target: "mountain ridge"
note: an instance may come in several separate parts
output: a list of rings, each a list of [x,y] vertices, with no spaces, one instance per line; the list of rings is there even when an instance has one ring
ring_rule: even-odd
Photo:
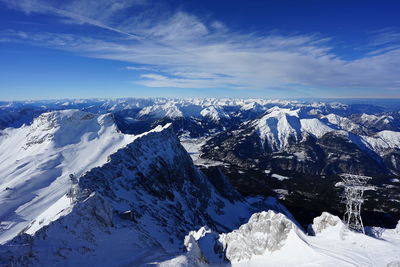
[[[240,196],[231,186],[231,193],[221,195],[204,174],[198,170],[172,130],[171,125],[160,126],[149,132],[135,137],[133,141],[109,156],[107,162],[101,166],[93,168],[80,176],[73,194],[62,197],[67,206],[51,207],[51,212],[59,216],[55,218],[43,216],[34,220],[24,232],[0,247],[0,259],[6,263],[34,265],[51,264],[67,266],[80,262],[84,259],[99,263],[104,260],[100,252],[106,249],[113,250],[108,242],[112,238],[114,246],[129,246],[132,251],[151,250],[157,250],[160,256],[178,253],[183,246],[182,241],[186,233],[190,230],[207,224],[217,231],[226,231],[234,228],[256,211],[271,208],[285,212],[290,216],[289,212],[272,198],[256,198],[249,201]],[[133,256],[125,260],[139,263],[148,260],[147,256],[139,259]],[[125,238],[120,241],[113,239],[121,236],[131,237],[134,243]],[[47,225],[40,221],[46,218]],[[49,246],[53,248],[49,252]]]

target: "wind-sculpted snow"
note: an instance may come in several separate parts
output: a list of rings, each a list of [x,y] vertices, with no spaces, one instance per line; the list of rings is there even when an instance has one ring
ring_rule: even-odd
[[[193,231],[188,234],[185,239],[185,246],[188,252],[187,257],[193,262],[204,263],[212,265],[215,264],[220,264],[248,262],[253,258],[258,256],[269,255],[275,251],[279,251],[284,247],[286,243],[301,243],[300,236],[304,235],[300,229],[290,220],[282,214],[271,211],[257,213],[253,214],[247,223],[240,226],[240,228],[229,233],[219,235],[204,227],[197,231]],[[300,251],[303,248],[299,247]]]
[[[265,115],[251,124],[251,125],[255,125],[255,128],[259,135],[262,143],[267,146],[273,151],[281,151],[285,149],[289,146],[305,140],[310,135],[316,138],[320,138],[330,132],[341,130],[342,129],[336,129],[329,123],[333,120],[331,115],[326,117],[331,119],[327,122],[325,122],[319,118],[303,118],[302,113],[300,109],[293,110],[284,108],[275,107],[268,110]],[[334,122],[340,120],[337,115]],[[336,126],[342,126],[339,122]]]
[[[189,234],[185,236],[184,243],[185,248],[188,252],[187,254],[188,260],[191,265],[214,264],[222,264],[226,263],[226,258],[223,252],[223,245],[219,241],[219,234],[213,231],[207,227],[202,227],[197,231],[193,231],[189,232]]]
[[[292,230],[296,231],[294,224],[282,214],[277,214],[272,211],[253,214],[247,224],[242,225],[239,229],[227,234],[221,234],[220,241],[223,245],[227,259],[232,262],[236,262],[248,260],[255,255],[262,255],[266,253],[281,249],[287,239],[289,234]]]
[[[400,132],[396,132],[387,130],[379,132],[372,136],[365,136],[364,138],[367,144],[375,151],[380,154],[385,154],[388,150],[395,149],[400,149]]]
[[[340,116],[336,114],[330,114],[321,117],[322,120],[326,119],[329,123],[336,126],[340,129],[350,132],[353,132],[358,134],[362,134],[366,132],[367,128],[362,127],[361,125],[357,124],[350,119],[349,118]]]

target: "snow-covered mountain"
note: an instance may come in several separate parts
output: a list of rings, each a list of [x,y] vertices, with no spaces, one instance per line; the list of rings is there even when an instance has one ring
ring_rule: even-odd
[[[9,128],[1,132],[0,141],[0,197],[1,201],[0,212],[1,227],[0,236],[0,242],[2,243],[12,238],[24,229],[31,222],[56,203],[62,209],[64,205],[60,201],[69,189],[71,181],[70,175],[79,176],[87,171],[106,162],[108,156],[132,141],[134,137],[120,133],[115,124],[111,114],[97,115],[76,110],[65,110],[46,113],[44,113],[34,120],[32,124],[18,128]],[[40,224],[45,224],[53,218],[45,218]]]
[[[345,172],[375,174],[399,173],[400,132],[385,130],[372,133],[368,135],[368,128],[353,121],[349,118],[334,114],[320,115],[310,114],[308,109],[297,109],[281,108],[277,106],[267,110],[265,114],[257,119],[245,122],[235,131],[228,131],[219,133],[212,138],[202,147],[204,157],[246,167],[256,166],[262,168],[272,168],[295,171],[304,173],[323,174],[331,174]]]
[[[161,105],[154,105],[145,107],[139,111],[139,117],[146,117],[146,116],[159,119],[162,118],[168,118],[172,119],[176,118],[183,117],[183,114],[175,104],[171,102],[172,103],[168,103]]]
[[[253,99],[218,99],[214,98],[196,99],[166,99],[162,98],[146,99],[126,98],[124,99],[88,99],[41,101],[11,102],[0,102],[0,129],[11,127],[19,127],[23,124],[30,124],[33,118],[44,112],[56,110],[77,109],[98,114],[113,113],[123,125],[125,130],[135,131],[131,129],[141,125],[141,132],[150,130],[158,120],[177,120],[195,118],[201,122],[206,124],[202,130],[204,133],[211,129],[222,130],[217,127],[223,125],[229,129],[247,120],[256,118],[263,114],[266,110],[275,106],[294,109],[298,108],[307,109],[310,113],[317,114],[325,114],[334,113],[340,115],[348,115],[361,113],[365,109],[361,109],[356,105],[349,105],[334,103],[330,103],[295,101],[279,100]],[[381,111],[382,108],[371,105],[369,111]],[[194,137],[196,133],[193,128],[191,133]],[[189,125],[194,122],[188,120]],[[160,125],[166,121],[158,122]]]
[[[292,143],[298,143],[311,135],[312,137],[319,138],[327,133],[335,130],[333,129],[316,118],[300,118],[300,109],[293,110],[284,108],[275,107],[268,110],[264,116],[256,120],[253,124],[260,137],[262,144],[268,147],[272,151],[280,151],[287,147]]]
[[[378,131],[387,130],[400,131],[399,116],[399,112],[388,112],[390,113],[367,114],[363,113],[359,114],[354,114],[350,117],[352,121],[371,131],[377,132]]]
[[[131,265],[143,264],[179,253],[183,247],[182,240],[189,231],[207,225],[217,232],[231,231],[254,213],[261,210],[272,209],[282,212],[290,216],[289,212],[272,198],[254,198],[250,200],[245,199],[225,180],[224,176],[210,180],[194,166],[192,160],[180,143],[170,126],[159,127],[141,135],[127,137],[116,132],[110,116],[97,116],[76,111],[65,111],[43,114],[30,127],[28,131],[34,133],[36,142],[24,142],[32,136],[20,136],[23,150],[27,143],[29,149],[40,151],[53,148],[52,164],[45,165],[52,170],[59,170],[55,174],[46,172],[47,168],[35,168],[44,175],[30,177],[28,172],[22,177],[15,176],[22,167],[13,169],[4,182],[13,182],[10,192],[15,192],[15,197],[5,207],[16,207],[7,213],[9,222],[3,229],[2,237],[5,244],[0,247],[0,261],[8,264],[38,266],[48,265],[63,266],[72,266],[84,262],[90,265],[104,264],[108,266]],[[16,237],[16,231],[9,227],[18,222],[16,217],[24,218],[24,227]],[[110,150],[101,149],[101,144],[108,144],[119,136],[120,142]],[[89,152],[76,147],[86,146],[90,142],[95,142]],[[25,181],[29,178],[36,187],[27,190]],[[25,202],[23,193],[37,196]],[[72,185],[69,181],[72,172],[78,183]],[[54,161],[53,157],[64,157],[59,161]],[[6,131],[25,130],[21,128]],[[47,178],[46,182],[42,182],[42,177]],[[103,131],[106,139],[102,140]]]
[[[344,104],[253,99],[121,99],[117,100],[71,100],[24,103],[1,103],[0,121],[4,123],[0,132],[0,227],[0,266],[135,266],[149,264],[165,266],[266,266],[297,266],[303,264],[351,266],[389,266],[400,262],[400,222],[396,229],[367,228],[368,236],[349,231],[337,217],[324,212],[306,232],[286,208],[274,198],[267,195],[244,197],[231,183],[223,167],[240,166],[238,173],[244,175],[243,184],[256,186],[277,183],[287,184],[296,179],[295,190],[308,200],[312,193],[300,191],[301,180],[279,174],[276,170],[290,170],[298,173],[315,174],[346,172],[385,174],[394,175],[400,168],[400,135],[395,127],[398,119],[395,113],[374,114],[378,119],[356,114],[357,108]],[[391,193],[397,188],[395,176],[390,176]],[[204,172],[194,165],[191,156],[202,166]],[[281,195],[296,194],[280,188]],[[327,188],[325,194],[337,189]],[[380,191],[377,200],[384,195]]]

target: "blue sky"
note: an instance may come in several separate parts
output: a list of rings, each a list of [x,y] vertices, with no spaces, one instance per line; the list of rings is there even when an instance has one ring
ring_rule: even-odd
[[[209,97],[326,98],[360,97],[371,98],[400,98],[400,1],[282,0],[269,1],[185,0],[166,1],[142,0],[113,1],[109,0],[0,0],[0,100],[108,97]]]

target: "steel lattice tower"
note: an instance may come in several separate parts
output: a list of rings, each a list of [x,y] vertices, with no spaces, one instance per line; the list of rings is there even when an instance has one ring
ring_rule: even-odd
[[[365,190],[370,190],[374,188],[370,186],[367,186],[367,182],[372,178],[365,176],[350,174],[341,174],[340,176],[344,184],[344,196],[346,203],[346,211],[343,219],[346,225],[351,229],[365,233],[363,224],[361,216],[361,206],[364,201],[363,195]]]

